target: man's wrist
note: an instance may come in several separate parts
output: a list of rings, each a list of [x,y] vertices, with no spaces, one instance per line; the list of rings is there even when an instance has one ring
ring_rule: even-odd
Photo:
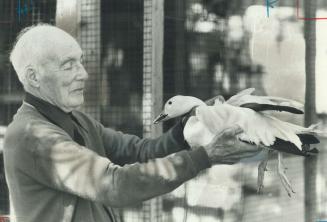
[[[216,160],[218,159],[217,156],[217,152],[219,152],[212,147],[213,146],[207,145],[205,146],[203,146],[203,148],[207,154],[210,162],[212,164],[219,162]]]
[[[202,170],[208,168],[210,168],[212,165],[212,163],[209,156],[207,152],[203,147],[200,147],[198,148],[188,152],[196,168]]]
[[[203,148],[206,152],[212,165],[215,164],[223,164],[227,163],[228,161],[226,162],[226,159],[229,159],[228,155],[225,150],[226,148],[224,144],[217,144],[213,146],[214,145],[210,144],[203,147]]]

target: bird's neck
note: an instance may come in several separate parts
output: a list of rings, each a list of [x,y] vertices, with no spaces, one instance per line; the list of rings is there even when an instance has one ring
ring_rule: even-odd
[[[186,114],[187,113],[188,113],[196,108],[196,107],[205,105],[206,107],[206,103],[199,99],[195,97],[187,96],[188,106]]]
[[[195,97],[188,96],[188,98],[186,99],[190,100],[191,105],[192,103],[192,108],[196,106],[206,105],[206,103],[199,99]]]

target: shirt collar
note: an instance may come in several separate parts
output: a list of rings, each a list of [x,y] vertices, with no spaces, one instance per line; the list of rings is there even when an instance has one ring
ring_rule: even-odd
[[[72,113],[67,113],[62,110],[56,106],[53,105],[48,102],[37,97],[31,94],[26,92],[25,98],[25,102],[33,106],[45,117],[51,122],[56,125],[58,126],[68,133],[71,137],[72,138],[74,138],[74,124],[72,118]]]

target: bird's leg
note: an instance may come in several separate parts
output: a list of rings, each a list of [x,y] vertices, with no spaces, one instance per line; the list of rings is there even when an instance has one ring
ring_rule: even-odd
[[[289,197],[291,197],[291,193],[295,193],[292,188],[291,184],[287,177],[285,173],[286,172],[286,168],[284,166],[282,162],[282,153],[280,152],[278,152],[278,163],[277,172],[279,176],[283,186],[285,189]]]
[[[265,172],[266,170],[267,172],[267,163],[270,155],[273,151],[272,150],[264,149],[264,153],[265,157],[260,163],[258,167],[258,172],[257,187],[257,191],[259,194],[264,186],[263,185],[264,178]]]

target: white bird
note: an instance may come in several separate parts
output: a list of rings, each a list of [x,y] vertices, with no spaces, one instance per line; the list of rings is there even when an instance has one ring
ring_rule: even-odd
[[[244,131],[236,137],[242,141],[265,147],[266,157],[259,165],[258,172],[258,193],[263,187],[263,181],[269,154],[274,150],[305,156],[312,155],[318,153],[317,149],[310,149],[310,144],[315,144],[320,142],[315,135],[319,132],[313,127],[304,127],[286,122],[278,119],[270,115],[265,111],[271,110],[276,111],[284,111],[296,114],[303,114],[303,105],[295,101],[277,97],[259,96],[250,95],[255,89],[251,88],[242,91],[225,102],[222,97],[216,99],[214,105],[210,106],[201,100],[197,98],[189,96],[174,96],[166,102],[163,112],[155,119],[154,123],[156,123],[184,115],[194,109],[195,115],[190,116],[185,125],[183,133],[185,139],[191,147],[207,146],[215,136],[227,128],[237,125]],[[285,189],[290,197],[294,192],[288,179],[285,174],[285,169],[282,163],[282,153],[278,151],[278,163],[277,172]]]

